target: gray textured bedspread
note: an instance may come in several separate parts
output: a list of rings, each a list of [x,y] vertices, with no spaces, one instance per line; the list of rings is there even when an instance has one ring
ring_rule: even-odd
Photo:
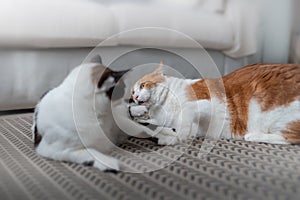
[[[134,171],[148,170],[147,165],[159,169],[151,172],[138,173],[120,172],[116,174],[112,173],[105,173],[90,167],[44,159],[38,156],[33,149],[30,129],[32,121],[31,113],[0,118],[0,199],[85,199],[212,199],[300,199],[300,145],[277,145],[253,143],[244,141],[222,140],[218,141],[212,151],[205,158],[199,158],[198,154],[203,140],[195,139],[187,149],[183,144],[165,147],[156,145],[151,140],[131,138],[120,147],[127,151],[116,150],[112,152],[113,156],[119,158],[123,166]],[[182,156],[167,166],[168,161],[173,160],[176,153],[183,152]],[[135,160],[130,154],[138,153]]]

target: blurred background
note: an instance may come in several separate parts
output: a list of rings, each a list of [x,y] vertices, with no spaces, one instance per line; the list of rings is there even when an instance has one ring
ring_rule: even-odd
[[[117,70],[126,69],[149,63],[157,63],[161,61],[182,73],[185,77],[194,78],[214,76],[214,67],[218,69],[220,75],[224,75],[243,66],[259,62],[270,63],[300,63],[300,15],[298,11],[300,7],[300,1],[296,0],[142,0],[38,0],[0,0],[0,93],[0,111],[33,108],[40,97],[44,92],[56,86],[66,77],[70,70],[86,60],[90,52],[100,55],[104,64]],[[195,64],[203,71],[202,75],[195,73]],[[102,46],[95,49],[98,44]]]

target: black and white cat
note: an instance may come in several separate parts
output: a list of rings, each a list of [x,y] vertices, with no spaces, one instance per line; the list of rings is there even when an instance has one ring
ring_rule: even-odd
[[[44,95],[36,107],[34,115],[34,122],[32,128],[33,141],[37,154],[50,159],[72,162],[96,167],[102,170],[119,170],[120,166],[118,160],[107,155],[116,145],[129,137],[119,129],[113,117],[112,112],[111,105],[118,101],[112,101],[112,92],[121,77],[126,71],[115,72],[99,63],[87,63],[79,66],[72,70],[66,78],[61,84]],[[127,116],[128,113],[125,101],[124,104],[116,105],[118,121],[133,136],[146,136],[142,134],[154,135],[152,131],[133,121]],[[119,90],[117,96],[121,97],[124,93],[124,88]]]

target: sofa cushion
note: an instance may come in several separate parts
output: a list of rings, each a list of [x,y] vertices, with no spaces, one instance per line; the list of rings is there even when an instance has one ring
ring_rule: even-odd
[[[86,47],[93,46],[116,32],[116,23],[114,22],[114,18],[108,7],[94,1],[72,0],[38,0],[40,1],[32,0],[2,0],[0,4],[0,25],[1,29],[0,34],[0,46],[32,47]]]
[[[118,43],[124,45],[151,45],[158,46],[181,47],[195,47],[193,46],[186,46],[186,40],[182,41],[180,35],[181,33],[185,34],[200,43],[203,47],[221,50],[232,48],[234,36],[232,25],[224,16],[224,15],[202,9],[195,9],[191,8],[174,6],[164,7],[160,7],[155,4],[152,6],[137,5],[129,4],[119,4],[112,7],[111,8],[117,20],[119,29],[120,32],[132,29],[146,27],[158,27],[158,28],[174,30],[175,32],[171,33],[172,31],[168,34],[157,34],[150,32],[143,34],[136,32],[138,34],[125,34],[119,36]],[[180,31],[179,35],[176,31]]]
[[[110,36],[119,32],[134,28],[149,27],[162,27],[176,30],[188,35],[196,40],[205,47],[222,50],[232,47],[233,43],[233,35],[231,23],[221,14],[207,9],[202,5],[194,6],[197,1],[193,1],[184,5],[168,1],[163,4],[155,0],[137,3],[137,1],[118,1],[108,2],[92,0],[91,1],[79,0],[41,0],[37,1],[33,0],[2,0],[0,7],[0,46],[29,47],[43,47],[47,48],[56,47],[88,47],[95,46]],[[137,33],[127,37],[120,36],[117,41],[111,41],[104,45],[145,45],[149,44],[157,46],[185,47],[185,41],[181,41],[177,34],[169,35],[162,37],[151,33],[143,35]]]

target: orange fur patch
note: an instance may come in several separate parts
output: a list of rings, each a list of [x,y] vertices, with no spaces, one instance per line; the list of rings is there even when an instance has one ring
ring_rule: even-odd
[[[137,81],[135,85],[139,85],[140,86],[143,82],[144,86],[143,88],[148,89],[152,88],[153,87],[158,86],[156,85],[165,81],[165,77],[161,72],[162,63],[151,73],[146,75]],[[134,98],[133,91],[134,89],[134,85],[131,89],[131,96],[132,100]]]
[[[283,135],[285,139],[289,142],[293,144],[299,144],[300,142],[300,121],[296,121],[294,122],[293,122],[289,124],[288,125],[286,130],[282,132]]]
[[[300,66],[291,64],[256,64],[247,66],[233,72],[225,76],[221,79],[211,79],[201,80],[190,85],[188,89],[188,92],[190,100],[210,99],[212,95],[218,97],[222,96],[219,86],[221,84],[212,84],[222,81],[224,85],[226,95],[226,99],[231,118],[231,130],[234,135],[243,136],[247,131],[247,127],[249,107],[249,103],[252,98],[256,99],[261,106],[262,111],[268,111],[278,107],[287,105],[300,98]],[[210,83],[208,88],[205,82]]]
[[[156,70],[151,73],[146,75],[140,79],[135,83],[138,85],[142,85],[140,84],[144,83],[144,87],[145,89],[149,89],[156,86],[159,83],[161,83],[165,81],[165,78],[163,74],[158,71],[159,69],[160,71],[160,65]],[[133,90],[133,88],[131,88],[131,93]]]
[[[187,89],[187,95],[189,99],[189,100],[193,101],[198,100],[209,99],[211,98],[210,93],[210,92],[204,79],[202,79],[190,85]]]
[[[143,83],[145,83],[145,84],[144,88],[149,89],[152,87],[156,86],[159,83],[161,83],[165,81],[165,77],[162,74],[158,73],[154,72],[156,73],[151,73],[146,75],[140,79],[137,83],[139,85]]]
[[[223,95],[225,90],[223,84],[222,79],[202,79],[190,85],[187,89],[187,95],[190,100],[195,101],[193,100],[206,99],[210,99],[212,95],[222,100],[224,95]]]

